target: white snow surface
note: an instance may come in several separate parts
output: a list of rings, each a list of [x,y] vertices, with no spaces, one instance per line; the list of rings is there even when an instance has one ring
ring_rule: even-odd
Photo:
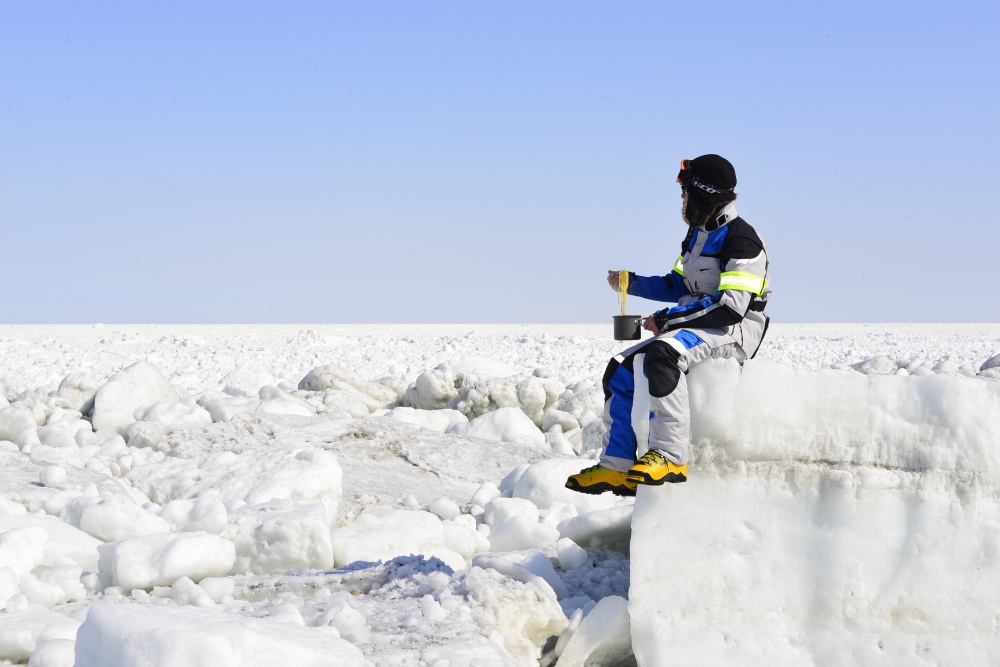
[[[690,373],[694,455],[687,484],[641,489],[637,499],[580,495],[562,487],[566,476],[592,464],[600,449],[603,369],[609,357],[623,349],[608,325],[402,325],[0,326],[0,634],[0,663],[47,667],[131,665],[432,665],[436,667],[523,665],[808,664],[994,664],[1000,641],[1000,325],[773,325],[759,357],[744,365],[710,360]]]

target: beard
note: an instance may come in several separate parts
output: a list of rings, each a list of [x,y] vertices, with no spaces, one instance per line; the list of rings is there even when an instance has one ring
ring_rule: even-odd
[[[692,195],[686,187],[682,191],[682,217],[690,227],[705,227],[726,205],[735,200],[735,193],[722,199],[713,201],[696,194]]]
[[[691,195],[685,190],[682,196],[682,217],[690,227],[702,227],[721,207],[720,205],[710,202],[700,197]]]

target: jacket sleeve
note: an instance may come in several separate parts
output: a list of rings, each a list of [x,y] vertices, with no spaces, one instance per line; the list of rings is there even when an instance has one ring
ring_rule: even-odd
[[[627,292],[630,295],[656,301],[676,303],[684,296],[690,293],[680,274],[675,270],[664,276],[639,276],[630,272],[630,280]]]
[[[659,311],[654,319],[661,331],[669,331],[684,327],[709,328],[725,328],[741,322],[746,315],[753,300],[763,294],[766,286],[767,258],[763,245],[757,238],[749,239],[745,237],[724,248],[720,261],[722,265],[719,290],[716,294],[685,305]]]

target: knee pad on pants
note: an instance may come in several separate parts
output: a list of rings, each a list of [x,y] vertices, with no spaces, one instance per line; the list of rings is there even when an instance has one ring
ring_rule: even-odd
[[[649,392],[651,396],[661,398],[670,394],[677,386],[681,373],[678,362],[680,355],[673,347],[664,342],[656,341],[646,348],[645,355],[644,370],[649,382]]]

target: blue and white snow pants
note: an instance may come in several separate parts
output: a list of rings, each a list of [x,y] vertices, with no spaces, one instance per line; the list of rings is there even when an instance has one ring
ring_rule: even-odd
[[[690,412],[686,374],[692,366],[708,358],[733,358],[742,364],[747,355],[739,344],[722,329],[681,329],[667,332],[642,342],[618,354],[609,362],[603,381],[605,401],[603,420],[607,430],[604,436],[601,464],[610,469],[627,471],[647,449],[655,449],[677,464],[686,464],[690,457]]]

